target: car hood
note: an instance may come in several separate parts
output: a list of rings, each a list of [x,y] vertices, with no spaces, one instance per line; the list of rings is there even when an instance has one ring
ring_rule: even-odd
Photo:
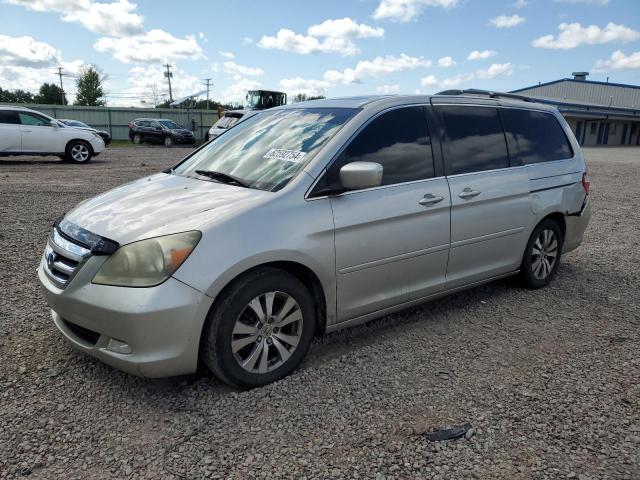
[[[178,175],[160,173],[121,186],[83,202],[65,215],[67,220],[89,231],[123,244],[151,237],[191,230],[199,230],[212,223],[220,222],[245,210],[250,209],[272,196],[271,192],[245,188],[215,182],[184,177]]]

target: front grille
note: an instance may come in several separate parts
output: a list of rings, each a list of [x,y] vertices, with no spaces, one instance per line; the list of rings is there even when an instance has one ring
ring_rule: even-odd
[[[58,231],[54,228],[49,238],[44,254],[44,269],[48,277],[60,288],[65,288],[92,252],[84,247],[70,241],[60,235]]]
[[[94,346],[99,340],[100,334],[91,330],[78,325],[63,319],[65,326],[75,335],[80,339]]]

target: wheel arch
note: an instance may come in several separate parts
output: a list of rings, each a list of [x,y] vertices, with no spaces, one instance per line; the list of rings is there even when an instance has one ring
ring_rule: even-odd
[[[566,222],[564,214],[556,211],[548,214],[542,218],[540,220],[536,225],[537,226],[544,221],[548,219],[552,220],[557,223],[561,231],[563,241],[566,236]]]

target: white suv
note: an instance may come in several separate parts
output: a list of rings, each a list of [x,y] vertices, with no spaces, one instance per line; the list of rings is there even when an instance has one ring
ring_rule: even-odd
[[[76,163],[85,163],[104,150],[105,145],[101,137],[96,133],[82,129],[67,126],[56,120],[46,115],[36,111],[21,107],[0,106],[0,156],[27,155],[53,155],[58,156],[64,160]]]

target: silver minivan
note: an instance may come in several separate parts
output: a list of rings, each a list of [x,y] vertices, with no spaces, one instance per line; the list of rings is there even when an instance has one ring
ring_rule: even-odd
[[[254,387],[283,378],[299,365],[316,335],[356,325],[382,315],[506,276],[518,275],[522,286],[542,288],[554,278],[562,255],[579,246],[590,218],[589,181],[580,148],[565,120],[555,108],[503,95],[447,91],[447,95],[363,97],[305,102],[264,111],[230,129],[168,170],[124,185],[83,202],[55,223],[37,273],[56,326],[72,346],[124,371],[151,378],[195,372],[200,361],[227,383],[240,388]]]

